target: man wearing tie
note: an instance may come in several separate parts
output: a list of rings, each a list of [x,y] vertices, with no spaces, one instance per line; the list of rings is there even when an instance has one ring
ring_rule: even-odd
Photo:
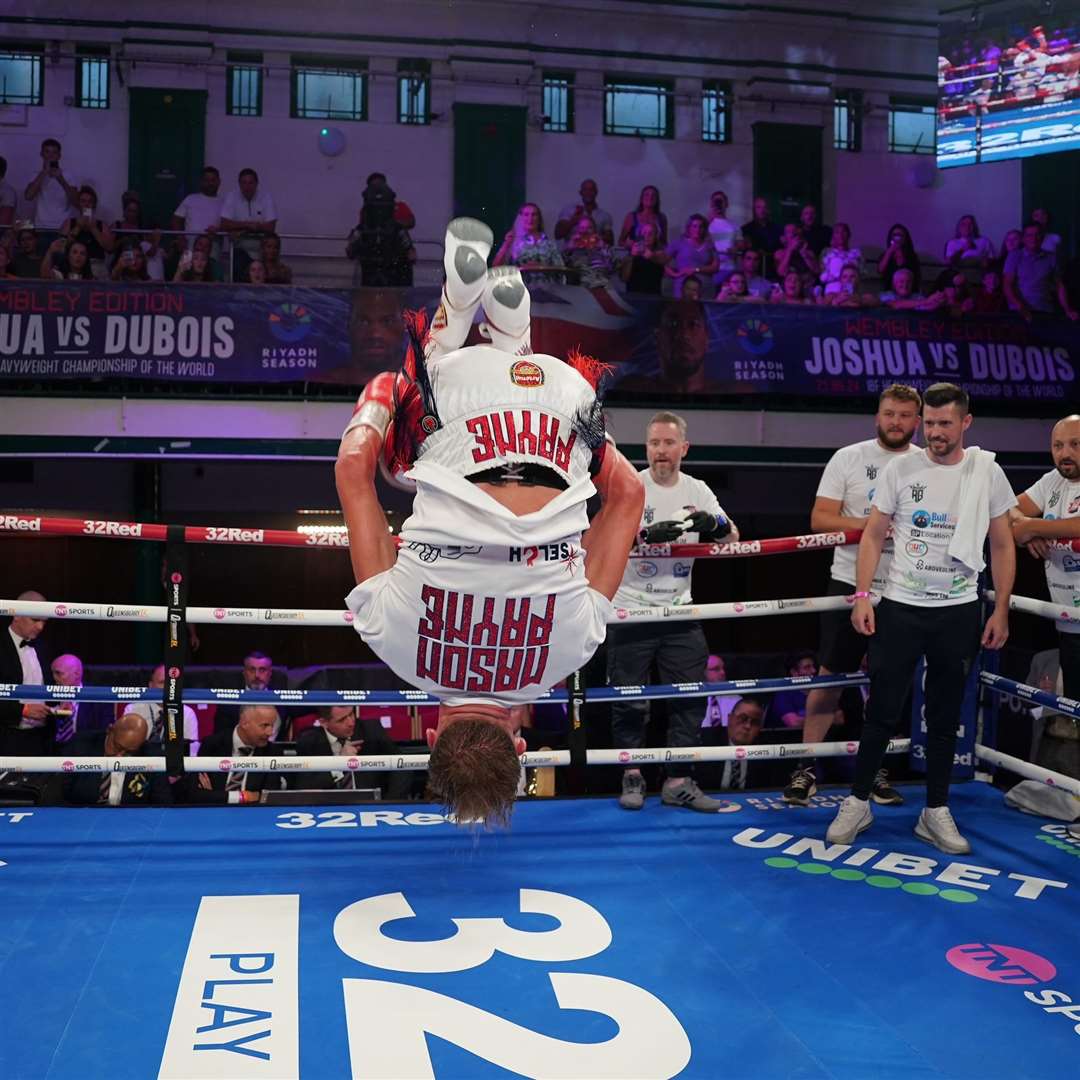
[[[65,774],[62,788],[64,802],[70,805],[104,806],[169,804],[173,801],[170,783],[164,774],[114,771],[103,773],[76,772]],[[66,744],[65,753],[73,756],[120,757],[144,754],[147,733],[146,722],[141,716],[126,714],[103,731],[81,731]]]
[[[755,743],[761,734],[767,704],[759,697],[745,696],[738,699],[728,718],[727,733],[729,747],[749,746]],[[768,761],[756,761],[752,763],[743,758],[725,762],[720,786],[723,791],[734,791],[768,785]]]
[[[4,630],[0,630],[0,682],[28,685],[44,685],[43,672],[45,668],[37,651],[36,642],[48,620],[26,616],[14,616]],[[51,751],[50,714],[48,706],[43,702],[0,702],[0,753],[7,755],[46,755]],[[25,591],[16,598],[21,601],[44,602],[45,598],[37,591]]]
[[[320,724],[302,733],[296,744],[297,756],[391,756],[397,753],[397,747],[376,719],[358,719],[356,707],[341,705],[319,709]],[[291,788],[302,790],[349,789],[379,787],[387,800],[396,801],[406,797],[411,783],[410,773],[404,772],[353,772],[336,770],[324,773],[307,772],[292,774],[289,779]]]
[[[149,733],[148,741],[152,743],[164,743],[164,722],[163,701],[160,697],[152,701],[139,701],[126,706],[124,714],[137,714],[147,721]],[[199,747],[198,719],[194,710],[188,705],[183,705],[183,737],[190,745],[190,754],[197,754]],[[162,663],[154,669],[148,682],[148,688],[162,693],[165,683],[165,669]]]
[[[708,696],[705,713],[701,727],[708,728],[727,727],[730,714],[739,700],[736,696]],[[721,656],[713,654],[708,657],[705,673],[705,681],[710,683],[727,681],[725,661]]]
[[[215,731],[202,742],[198,756],[219,759],[242,760],[250,756],[269,757],[274,755],[269,746],[273,733],[280,724],[277,708],[269,705],[244,705],[239,708],[239,718],[235,727],[227,731]],[[241,770],[224,772],[219,768],[215,771],[195,774],[187,795],[192,803],[215,804],[258,803],[262,790],[280,790],[283,785],[281,776],[273,773],[249,772]]]
[[[61,753],[76,735],[90,731],[101,732],[109,727],[114,717],[114,706],[110,703],[61,701],[47,703],[54,725],[52,752]],[[51,661],[51,685],[82,688],[85,669],[80,658],[72,654],[64,654]]]

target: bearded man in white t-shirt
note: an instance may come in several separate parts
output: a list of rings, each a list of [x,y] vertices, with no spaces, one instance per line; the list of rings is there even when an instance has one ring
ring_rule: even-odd
[[[960,713],[968,675],[980,646],[999,650],[1008,638],[1008,608],[1015,576],[1015,550],[1009,516],[1017,502],[994,455],[975,447],[964,449],[963,438],[972,421],[967,393],[955,384],[937,383],[925,390],[923,418],[926,451],[893,459],[880,476],[857,554],[855,600],[851,618],[856,631],[869,637],[870,692],[852,789],[826,833],[829,843],[849,844],[873,822],[868,799],[889,742],[902,726],[905,703],[919,659],[925,657],[926,780],[928,801],[915,826],[915,835],[948,854],[967,854],[972,848],[958,830],[947,805]],[[984,627],[980,625],[979,574],[984,569],[983,548],[989,536],[996,606]],[[894,542],[893,559],[877,611],[871,602],[874,577],[890,526]]]
[[[1080,414],[1072,414],[1057,422],[1051,434],[1051,454],[1055,467],[1018,497],[1018,514],[1013,515],[1013,535],[1017,544],[1026,547],[1033,556],[1044,560],[1046,579],[1052,602],[1080,614],[1080,557],[1067,542],[1080,539]],[[1060,619],[1057,623],[1061,667],[1063,697],[1080,700],[1080,623]],[[1056,545],[1053,540],[1063,540],[1064,544]]]
[[[919,427],[922,398],[914,387],[894,383],[882,391],[875,419],[876,437],[840,448],[830,459],[820,479],[811,515],[811,529],[816,533],[833,533],[862,529],[869,517],[879,475],[894,458],[921,450],[911,442]],[[867,639],[854,630],[848,609],[825,612],[821,614],[819,640],[820,676],[858,671],[867,650]],[[803,743],[823,742],[835,719],[841,695],[841,687],[812,689],[807,698]],[[827,596],[849,596],[855,592],[856,547],[835,548]],[[782,796],[791,805],[807,806],[817,787],[813,761],[807,758],[797,765]],[[871,797],[878,803],[895,804],[904,801],[883,775],[876,778]],[[874,582],[874,591],[882,592],[892,559],[892,541],[886,538]]]
[[[681,463],[689,449],[686,421],[672,412],[658,412],[646,427],[647,468],[639,473],[645,489],[645,503],[641,519],[642,537],[646,543],[685,542],[728,538],[738,540],[738,531],[705,483],[682,472]],[[704,634],[698,621],[679,620],[668,623],[614,624],[608,630],[608,684],[613,685],[648,685],[652,666],[656,665],[662,683],[696,682],[704,679],[708,653]],[[627,565],[614,600],[617,608],[664,607],[692,604],[690,584],[693,558],[632,558]],[[722,804],[704,794],[693,779],[689,765],[670,764],[662,790],[662,803],[703,812],[717,812]],[[612,731],[614,748],[631,750],[643,746],[649,711],[648,700],[628,700],[612,703]],[[668,702],[668,747],[695,747],[701,745],[702,699],[675,697]],[[619,803],[624,809],[637,810],[644,806],[646,785],[638,768],[625,769]]]

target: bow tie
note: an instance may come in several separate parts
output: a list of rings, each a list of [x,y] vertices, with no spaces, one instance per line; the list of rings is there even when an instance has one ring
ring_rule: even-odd
[[[19,647],[20,649],[30,647],[32,646],[32,642],[28,639],[20,640]]]

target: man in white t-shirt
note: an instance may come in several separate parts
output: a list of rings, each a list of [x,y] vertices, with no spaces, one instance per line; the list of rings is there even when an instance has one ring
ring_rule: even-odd
[[[728,197],[724,191],[716,190],[710,197],[708,232],[714,247],[718,267],[714,279],[716,286],[721,286],[736,268],[738,248],[741,242],[741,232],[739,227],[727,217]]]
[[[1051,601],[1067,609],[1080,612],[1080,556],[1068,542],[1080,539],[1080,415],[1072,414],[1059,421],[1052,430],[1051,453],[1055,468],[1017,497],[1019,514],[1013,516],[1013,535],[1017,544],[1026,546],[1033,556],[1043,559]],[[1080,699],[1080,623],[1058,620],[1057,625],[1061,667],[1063,696],[1075,700]],[[1057,546],[1054,539],[1066,542]]]
[[[163,700],[133,702],[125,707],[123,715],[133,713],[142,717],[147,723],[146,742],[157,743],[164,742],[164,725],[165,721]],[[198,753],[199,741],[198,718],[191,706],[183,705],[183,738],[190,743],[189,753],[193,755]],[[163,663],[154,669],[148,682],[148,688],[162,692],[165,684],[165,669]]]
[[[236,250],[243,253],[246,258],[234,260],[234,279],[243,281],[248,264],[253,260],[260,258],[262,237],[275,232],[277,221],[277,210],[273,199],[269,192],[260,187],[258,175],[253,168],[244,168],[238,175],[238,189],[225,196],[221,204],[220,219],[221,228],[233,235]]]
[[[881,393],[875,419],[876,437],[843,447],[831,457],[821,477],[811,515],[811,529],[816,533],[835,533],[862,529],[870,512],[880,473],[897,457],[921,451],[911,442],[919,427],[922,402],[919,392],[909,385],[892,384]],[[848,609],[821,613],[818,651],[821,676],[857,671],[866,653],[866,639],[853,628]],[[810,690],[807,699],[803,743],[824,742],[840,703],[841,687]],[[855,592],[856,547],[835,548],[827,596],[849,596]],[[816,789],[816,776],[812,759],[799,761],[782,796],[792,805],[807,806]],[[874,581],[874,592],[882,592],[892,559],[892,540],[886,539]],[[878,803],[897,803],[903,800],[882,776],[876,779],[872,796]]]
[[[674,412],[657,412],[646,427],[647,468],[639,473],[646,492],[641,522],[642,538],[647,544],[722,539],[738,540],[738,531],[707,485],[680,470],[689,446],[686,421]],[[696,682],[704,679],[708,653],[704,634],[698,621],[679,620],[620,625],[616,622],[608,629],[608,685],[648,685],[654,663],[662,683]],[[630,558],[614,599],[616,609],[691,605],[692,558]],[[700,747],[703,704],[700,698],[676,697],[667,702],[668,747]],[[643,747],[649,714],[649,701],[640,699],[615,702],[612,707],[613,747],[628,750]],[[706,796],[693,779],[690,766],[671,764],[662,789],[662,803],[705,812],[717,812],[722,804]],[[619,803],[624,809],[637,810],[644,806],[646,785],[639,768],[625,769]]]
[[[610,247],[614,245],[613,223],[610,213],[600,208],[597,201],[599,187],[594,179],[584,179],[579,188],[580,202],[567,204],[560,209],[555,228],[555,238],[565,247],[578,221],[584,217],[591,218],[604,243]]]
[[[894,459],[880,476],[857,555],[855,601],[851,618],[856,631],[869,637],[870,692],[852,789],[826,833],[829,843],[849,844],[873,822],[868,799],[890,740],[902,728],[905,703],[919,659],[925,657],[925,695],[927,804],[915,827],[916,836],[949,854],[967,854],[971,846],[958,830],[947,805],[959,719],[967,678],[980,646],[999,650],[1008,638],[1008,608],[1015,576],[1015,550],[1009,515],[1017,503],[1003,472],[989,452],[963,447],[963,436],[972,422],[967,393],[955,384],[938,383],[925,390],[923,418],[926,451]],[[979,575],[984,568],[983,546],[989,536],[996,605],[984,628],[980,628]],[[874,576],[891,525],[895,552],[877,612],[870,602]]]
[[[216,233],[220,227],[222,214],[222,201],[218,194],[220,186],[220,173],[214,166],[204,166],[200,178],[200,190],[186,196],[178,206],[172,217],[171,228],[177,231],[184,230],[187,235],[178,238],[180,248],[186,248],[197,236]]]
[[[41,145],[42,167],[38,174],[29,182],[24,192],[25,201],[34,203],[33,219],[37,229],[58,231],[73,213],[72,208],[78,205],[78,187],[69,181],[62,170],[61,161],[62,148],[58,139],[46,138]]]

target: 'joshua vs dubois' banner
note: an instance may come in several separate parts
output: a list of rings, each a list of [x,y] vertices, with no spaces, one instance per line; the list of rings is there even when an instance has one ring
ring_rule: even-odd
[[[922,387],[943,380],[961,384],[978,399],[1025,401],[1072,398],[1080,359],[1080,324],[1045,316],[1027,324],[1014,315],[951,317],[947,314],[760,304],[697,303],[623,296],[613,290],[543,282],[531,285],[534,350],[562,357],[576,347],[614,366],[609,388],[621,397],[698,394],[785,394],[805,397],[872,396],[896,380]],[[208,383],[301,381],[361,385],[378,372],[399,366],[404,348],[403,310],[425,307],[431,315],[440,300],[438,288],[338,290],[264,286],[27,282],[0,284],[0,380],[124,379]],[[481,340],[475,326],[469,342]]]

